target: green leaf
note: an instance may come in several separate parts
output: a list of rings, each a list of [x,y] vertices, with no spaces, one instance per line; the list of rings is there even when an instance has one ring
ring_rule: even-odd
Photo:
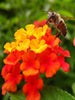
[[[15,93],[10,93],[8,92],[9,97],[10,95],[10,100],[25,100],[26,96],[24,95],[22,90],[20,90]]]
[[[75,96],[75,83],[72,84],[72,89]]]
[[[8,97],[7,92],[5,96],[4,95],[2,100],[9,100],[9,95]]]
[[[56,87],[51,86],[47,86],[46,88],[45,86],[41,92],[41,100],[75,100],[75,97],[74,97],[65,91],[62,90]]]
[[[70,17],[74,17],[72,13],[66,10],[61,10],[58,12],[62,15]]]
[[[44,87],[43,90],[40,91],[41,95],[41,100],[75,100],[75,97],[74,97],[70,94],[65,91],[62,90],[56,87],[50,86],[46,86],[48,87]],[[10,99],[13,100],[25,100],[26,96],[23,94],[22,90],[17,91],[19,92],[13,93],[7,93],[10,95]]]

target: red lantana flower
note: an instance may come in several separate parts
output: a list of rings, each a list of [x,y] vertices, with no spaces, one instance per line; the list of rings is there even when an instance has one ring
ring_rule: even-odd
[[[46,20],[41,20],[43,21],[35,21],[34,24],[36,27],[42,27],[46,24]]]
[[[32,75],[25,77],[26,82],[27,82],[23,87],[23,92],[26,96],[27,93],[28,95],[26,99],[27,100],[40,100],[41,96],[39,92],[39,90],[42,90],[43,86],[43,80],[42,79],[38,79],[39,77],[39,73],[35,74],[37,75]]]
[[[6,53],[9,55],[3,60],[5,64],[5,65],[2,70],[1,74],[3,77],[5,81],[5,82],[2,87],[2,94],[5,95],[6,91],[12,92],[16,92],[17,90],[17,84],[20,84],[21,80],[25,80],[26,82],[26,83],[23,87],[23,93],[28,96],[27,97],[26,100],[40,100],[41,96],[39,92],[39,90],[42,90],[43,86],[43,81],[44,80],[40,79],[40,73],[43,74],[45,73],[46,78],[51,77],[56,74],[56,73],[61,67],[65,72],[69,71],[69,64],[65,62],[65,57],[70,57],[70,54],[68,50],[63,50],[62,47],[59,46],[59,43],[62,41],[58,38],[54,38],[57,36],[51,34],[51,28],[46,25],[45,26],[46,20],[45,20],[40,22],[38,21],[34,22],[34,24],[27,25],[24,30],[23,28],[22,28],[17,31],[14,35],[15,37],[15,41],[11,43],[7,43],[4,45],[5,51],[4,49],[4,53]]]
[[[2,75],[5,81],[5,82],[2,87],[2,94],[5,95],[6,91],[12,92],[16,92],[17,90],[17,84],[21,84],[20,83],[23,78],[23,75],[19,73],[21,72],[20,67],[20,63],[19,62],[14,65],[11,65],[7,64],[3,67],[1,75]]]

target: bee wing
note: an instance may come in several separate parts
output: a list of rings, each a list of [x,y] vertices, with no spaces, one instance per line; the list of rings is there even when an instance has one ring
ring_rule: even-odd
[[[48,11],[43,10],[42,12],[47,13],[50,11],[50,12],[54,12],[55,11],[51,9]]]
[[[66,21],[71,20],[75,20],[75,18],[67,16],[61,15],[62,18]]]

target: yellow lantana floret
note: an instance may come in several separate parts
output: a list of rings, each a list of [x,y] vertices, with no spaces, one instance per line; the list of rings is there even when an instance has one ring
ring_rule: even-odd
[[[49,45],[45,44],[45,40],[43,40],[43,39],[39,41],[38,39],[35,39],[31,40],[30,46],[30,50],[34,51],[36,53],[40,53],[44,51],[48,46]]]
[[[25,29],[26,29],[27,36],[28,38],[34,34],[34,29],[35,25],[31,24],[27,25],[26,25]]]
[[[45,26],[37,28],[34,29],[34,31],[33,36],[34,36],[38,39],[39,39],[43,36],[44,36],[48,27],[46,24]]]
[[[18,30],[17,29],[17,33],[16,31],[14,35],[16,40],[18,41],[22,41],[27,38],[27,34],[26,31],[22,28]]]
[[[10,52],[13,50],[14,51],[16,47],[16,43],[14,42],[11,43],[7,42],[4,46],[5,49]]]
[[[27,31],[32,30],[34,29],[35,25],[33,24],[28,24],[30,25],[26,25],[25,28]]]
[[[48,27],[48,25],[44,25],[43,28],[43,32],[42,36],[44,36]]]
[[[28,48],[36,53],[40,53],[44,51],[48,46],[45,42],[46,41],[40,38],[43,36],[44,36],[48,27],[49,26],[45,25],[42,27],[35,27],[35,25],[31,24],[28,25],[24,28],[27,30],[25,30],[22,28],[18,30],[17,29],[17,33],[16,31],[14,35],[16,40],[14,41],[16,42],[6,43],[4,47],[5,49],[6,50],[10,52],[13,51],[17,50],[20,51],[24,50],[26,52]],[[31,40],[31,36],[35,38],[33,38]]]
[[[29,47],[30,43],[30,40],[29,39],[25,39],[23,42],[19,42],[19,43],[16,48],[18,51],[24,50],[26,52]]]

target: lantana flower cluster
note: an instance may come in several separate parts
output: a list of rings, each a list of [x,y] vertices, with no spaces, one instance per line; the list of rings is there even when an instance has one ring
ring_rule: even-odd
[[[58,38],[54,38],[57,36],[51,34],[51,28],[46,25],[45,22],[47,21],[43,20],[45,21],[39,22],[37,21],[32,24],[26,25],[25,29],[23,28],[20,29],[16,31],[14,35],[15,41],[10,43],[8,41],[4,46],[4,53],[7,53],[8,55],[3,61],[5,64],[2,70],[1,74],[3,77],[5,81],[5,82],[2,87],[2,94],[5,95],[6,91],[12,92],[16,92],[17,90],[17,84],[21,84],[19,83],[23,80],[25,80],[26,83],[25,84],[23,87],[23,93],[28,96],[27,97],[26,100],[40,100],[41,96],[39,92],[39,90],[42,90],[43,86],[43,79],[40,78],[40,73],[43,74],[45,74],[46,78],[48,78],[53,77],[60,68],[62,68],[65,72],[69,71],[69,64],[65,62],[65,57],[70,57],[70,54],[68,50],[63,50],[62,47],[59,46],[59,43],[62,41]]]

